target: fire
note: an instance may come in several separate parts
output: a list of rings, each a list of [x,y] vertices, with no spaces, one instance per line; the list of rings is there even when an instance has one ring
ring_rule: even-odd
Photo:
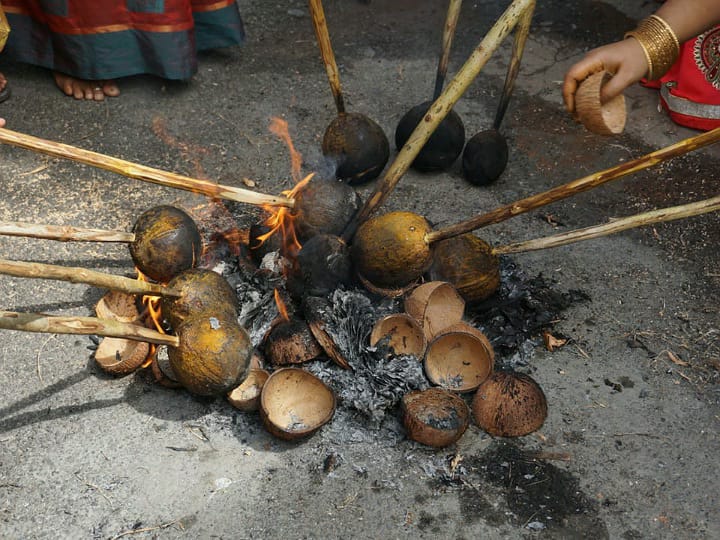
[[[146,307],[149,318],[156,330],[162,334],[166,333],[162,324],[162,312],[160,303],[161,297],[149,295],[144,295],[142,298],[142,304]],[[150,344],[150,350],[147,359],[141,366],[141,368],[148,367],[152,361],[153,356],[156,350],[157,346],[153,344]],[[136,268],[139,281],[149,281],[145,275],[141,271]]]
[[[294,224],[295,217],[287,207],[262,206],[270,214],[264,224],[270,228],[268,232],[257,238],[258,246],[278,231],[283,238],[281,254],[290,259],[294,259],[302,246],[297,237]],[[292,199],[306,186],[316,173],[311,173],[301,180],[302,156],[295,148],[290,136],[287,122],[273,116],[269,130],[283,140],[287,145],[291,160],[291,172],[295,185],[291,190],[282,191],[282,195]]]
[[[293,259],[300,250],[302,246],[297,237],[294,222],[295,217],[287,207],[278,207],[264,206],[264,208],[270,215],[264,223],[271,229],[266,233],[257,237],[258,245],[262,245],[262,243],[274,234],[279,231],[283,240],[282,247],[282,254],[288,258]],[[312,179],[315,173],[310,173],[292,189],[280,192],[291,199]]]
[[[285,303],[281,297],[279,290],[276,287],[274,290],[274,298],[278,309],[279,315],[286,322],[290,320],[290,317]]]

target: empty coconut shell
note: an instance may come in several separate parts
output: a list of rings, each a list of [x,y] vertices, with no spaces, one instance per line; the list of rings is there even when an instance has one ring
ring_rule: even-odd
[[[109,337],[105,337],[99,344],[94,356],[97,363],[104,371],[116,376],[123,376],[132,373],[144,363],[148,356],[150,347],[148,343],[140,341]]]
[[[439,281],[431,281],[418,286],[411,293],[404,301],[405,311],[422,325],[423,330],[428,341],[432,339],[445,328],[461,321],[464,314],[465,302],[451,283]]]
[[[493,359],[487,348],[486,341],[467,331],[448,331],[437,336],[428,346],[424,361],[424,367],[427,378],[434,384],[456,392],[469,392],[475,390],[489,376],[493,369]]]
[[[149,209],[138,218],[133,228],[135,239],[129,246],[131,257],[140,271],[151,279],[162,283],[166,283],[181,272],[193,267],[201,256],[202,244],[199,231],[195,223],[189,215],[179,208],[164,205]]]
[[[448,327],[443,330],[443,333],[460,332],[465,332],[473,335],[485,346],[490,358],[491,362],[494,362],[495,356],[494,349],[488,338],[481,330],[461,321]]]
[[[251,369],[248,374],[247,378],[237,387],[228,394],[228,400],[232,406],[240,410],[248,412],[258,410],[259,406],[262,389],[270,374],[266,371],[261,369]]]
[[[250,360],[253,353],[253,348],[248,333],[236,321],[205,312],[186,319],[176,330],[179,338],[179,345],[168,349],[169,361],[176,379],[193,394],[208,396],[224,395],[243,381],[247,373]]]
[[[412,391],[403,397],[401,405],[404,425],[409,438],[424,445],[435,447],[444,447],[454,443],[463,435],[469,425],[470,411],[464,400],[454,393],[438,388],[431,388],[424,390]]]
[[[264,424],[270,433],[279,438],[293,440],[311,435],[330,420],[334,413],[336,405],[335,395],[329,387],[313,374],[297,368],[284,368],[276,371],[267,379],[262,389],[260,403],[260,411]]]
[[[529,376],[521,373],[504,371],[499,371],[492,374],[477,390],[472,403],[472,411],[476,424],[490,434],[495,436],[510,437],[524,436],[540,428],[543,424],[547,416],[547,403],[545,395],[536,381]]]
[[[426,340],[423,332],[418,322],[409,315],[401,313],[395,313],[382,318],[376,322],[371,333],[370,340],[370,345],[374,346],[383,338],[388,337],[388,347],[392,350],[395,355],[413,355],[420,359],[423,355],[426,347]]]
[[[602,71],[589,76],[580,83],[575,95],[575,105],[577,117],[586,128],[594,133],[606,135],[613,135],[623,133],[626,121],[626,109],[624,95],[620,94],[606,103],[601,103],[601,87],[613,76],[608,72]]]
[[[135,295],[130,294],[118,291],[108,291],[98,302],[95,307],[95,314],[100,318],[132,323],[136,321],[139,317],[139,312],[137,308]]]
[[[474,234],[467,233],[458,236],[433,243],[433,249],[431,265],[428,274],[432,280],[446,281],[453,285],[465,301],[470,304],[485,300],[494,294],[500,286],[499,258],[492,252],[492,247]]]
[[[274,366],[303,363],[315,359],[323,353],[321,346],[315,338],[306,322],[294,317],[288,321],[282,320],[274,325],[266,337],[264,347],[265,356]]]

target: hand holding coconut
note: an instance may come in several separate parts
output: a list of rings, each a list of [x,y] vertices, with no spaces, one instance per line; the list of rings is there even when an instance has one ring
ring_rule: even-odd
[[[644,78],[653,81],[660,79],[676,62],[683,42],[720,23],[720,4],[713,0],[667,0],[655,13],[639,22],[637,28],[626,33],[623,40],[612,43],[593,49],[567,71],[562,90],[566,110],[582,121],[582,108],[577,95],[584,81],[593,74],[605,71],[613,75],[600,89],[598,107],[621,95],[626,88]]]

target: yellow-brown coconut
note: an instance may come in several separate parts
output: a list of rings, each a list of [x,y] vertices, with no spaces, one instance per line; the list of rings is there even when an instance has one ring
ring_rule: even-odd
[[[469,424],[470,412],[464,400],[456,394],[440,388],[431,388],[421,391],[413,391],[403,397],[401,405],[404,425],[409,438],[419,443],[434,447],[444,447],[456,442],[465,432]]]
[[[351,254],[357,273],[377,287],[392,289],[401,288],[419,278],[428,268],[432,260],[431,249],[424,236],[431,231],[430,225],[425,218],[415,213],[397,211],[371,218],[361,224],[355,235],[351,250]]]
[[[492,374],[478,388],[472,403],[472,411],[476,424],[490,434],[495,436],[510,437],[524,436],[540,428],[543,424],[547,416],[547,401],[543,391],[534,379],[527,375],[515,372],[499,371]]]
[[[260,413],[267,430],[276,437],[288,440],[292,440],[311,435],[332,418],[336,405],[335,396],[331,389],[317,377],[310,373],[298,368],[282,368],[272,373],[263,386],[260,401]]]
[[[164,205],[152,208],[143,213],[136,222],[133,229],[135,239],[129,246],[131,256],[135,264],[144,275],[155,281],[165,283],[183,271],[193,267],[201,256],[202,244],[199,230],[190,216],[181,209],[171,206]]]
[[[171,324],[173,328],[177,328],[183,321],[194,314],[202,312],[209,312],[220,318],[232,318],[237,316],[238,302],[236,291],[223,276],[212,270],[193,268],[184,271],[169,281],[168,287],[181,295],[177,297],[167,295],[162,297],[161,306],[163,316]]]
[[[208,396],[224,395],[243,381],[247,373],[253,349],[248,333],[235,320],[219,317],[209,312],[203,312],[187,319],[176,329],[180,345],[168,349],[169,361],[175,376],[182,385],[193,394]]]
[[[467,233],[462,235],[433,243],[432,263],[429,270],[429,275],[432,280],[446,281],[453,285],[466,302],[470,304],[487,299],[497,291],[500,286],[499,258],[493,253],[490,245],[471,233]]]

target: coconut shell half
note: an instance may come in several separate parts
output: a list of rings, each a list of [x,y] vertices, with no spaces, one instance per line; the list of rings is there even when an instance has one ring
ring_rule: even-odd
[[[476,424],[490,434],[503,437],[515,437],[527,435],[540,428],[543,424],[547,416],[547,401],[543,391],[536,381],[526,374],[504,371],[498,371],[491,375],[477,390],[472,403],[472,411]]]
[[[413,355],[420,359],[424,354],[427,342],[418,322],[413,318],[406,314],[402,313],[395,313],[382,318],[376,322],[371,333],[370,340],[370,345],[374,346],[384,338],[389,338],[388,345],[395,355]]]
[[[484,340],[471,333],[464,331],[450,331],[439,335],[428,345],[424,361],[424,367],[427,378],[434,384],[456,392],[470,392],[476,389],[489,376],[493,369],[493,359]]]
[[[606,103],[601,103],[601,88],[613,75],[605,71],[601,71],[586,78],[578,87],[575,97],[575,102],[577,117],[588,130],[598,134],[607,135],[615,135],[623,132],[627,117],[624,95],[620,94]]]
[[[469,425],[470,411],[464,400],[454,393],[438,388],[431,388],[421,391],[413,391],[403,397],[401,405],[404,425],[409,438],[424,445],[435,447],[444,447],[454,443],[463,435]]]
[[[309,436],[329,421],[334,414],[336,403],[335,396],[331,389],[317,377],[310,373],[298,368],[283,368],[272,373],[263,386],[260,401],[260,411],[264,424],[270,433],[279,438],[287,440],[293,440]]]
[[[431,281],[416,287],[406,299],[404,303],[405,311],[420,323],[427,339],[431,340],[446,328],[461,321],[464,314],[465,302],[451,283],[439,281]]]

